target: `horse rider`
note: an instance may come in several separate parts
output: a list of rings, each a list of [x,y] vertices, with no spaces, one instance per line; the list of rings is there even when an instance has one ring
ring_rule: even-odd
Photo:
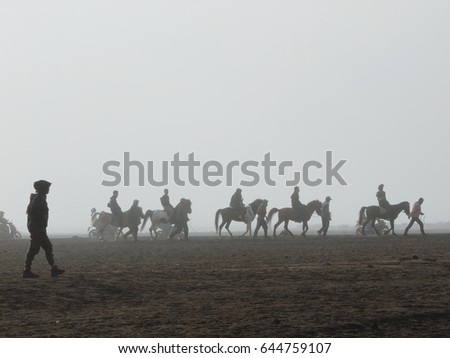
[[[5,218],[4,217],[5,213],[2,211],[0,211],[0,226],[8,225],[8,220]]]
[[[389,202],[388,202],[386,198],[386,194],[384,190],[384,184],[380,184],[378,187],[378,191],[376,194],[377,199],[380,207],[381,208],[385,209],[386,213],[389,214],[390,207],[391,207]]]
[[[299,188],[300,187],[296,186],[294,187],[294,191],[290,198],[291,200],[291,204],[293,211],[294,216],[296,217],[300,217],[302,213],[303,205],[300,201],[299,198]]]
[[[246,209],[244,203],[243,205],[242,190],[239,188],[237,188],[230,201],[230,207],[235,210],[238,214],[239,216],[239,220],[244,220],[246,212]]]
[[[253,238],[256,238],[260,227],[263,227],[264,233],[265,238],[267,238],[267,229],[268,229],[266,220],[267,210],[268,201],[264,199],[257,209],[256,214],[258,216],[257,220],[257,224],[254,233]]]
[[[124,233],[124,238],[125,240],[127,236],[131,234],[134,240],[134,241],[138,241],[137,237],[138,233],[138,229],[141,222],[141,218],[144,218],[144,214],[142,209],[143,208],[139,206],[139,200],[135,199],[133,203],[128,212],[128,220],[129,230],[125,235]]]
[[[107,205],[110,209],[112,214],[112,225],[119,226],[122,224],[122,218],[123,214],[122,210],[117,201],[118,194],[118,190],[114,190],[109,202]]]
[[[164,194],[160,199],[160,201],[164,211],[166,212],[169,217],[171,217],[173,213],[174,209],[175,208],[171,205],[169,195],[169,191],[168,189],[164,189]]]
[[[322,227],[318,230],[318,234],[326,237],[329,226],[331,219],[331,213],[329,207],[330,202],[332,197],[328,196],[327,196],[324,203],[323,204],[321,209]]]
[[[419,224],[422,235],[426,235],[424,231],[424,225],[420,218],[421,215],[424,215],[421,210],[421,205],[423,204],[424,200],[423,198],[419,198],[419,200],[414,204],[410,214],[409,217],[411,219],[410,222],[406,228],[403,235],[407,236],[409,230],[416,221]]]

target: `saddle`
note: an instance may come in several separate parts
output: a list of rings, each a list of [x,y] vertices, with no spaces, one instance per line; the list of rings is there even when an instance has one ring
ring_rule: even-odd
[[[246,208],[244,206],[239,208],[231,207],[231,208],[234,212],[239,218],[245,219],[246,212]]]
[[[293,216],[295,220],[299,220],[303,214],[303,213],[306,208],[306,206],[304,205],[299,205],[298,207],[294,208],[293,209]]]

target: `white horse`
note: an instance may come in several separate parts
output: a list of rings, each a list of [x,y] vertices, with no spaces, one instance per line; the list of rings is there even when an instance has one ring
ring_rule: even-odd
[[[257,209],[263,200],[261,199],[257,199],[245,207],[246,211],[243,219],[236,210],[230,207],[225,208],[217,210],[215,217],[215,226],[216,230],[221,238],[221,231],[224,226],[232,238],[233,236],[229,228],[232,221],[243,222],[246,224],[246,229],[245,233],[240,236],[245,236],[248,232],[251,238],[251,234],[252,236],[251,225],[252,222],[255,218]],[[219,227],[219,218],[222,217],[222,222]]]
[[[167,213],[163,210],[147,210],[144,216],[144,220],[139,231],[143,230],[149,218],[150,218],[151,224],[150,228],[149,228],[151,240],[154,238],[153,234],[154,232],[156,240],[160,234],[164,238],[168,237],[171,231],[173,226],[169,222],[169,217]]]

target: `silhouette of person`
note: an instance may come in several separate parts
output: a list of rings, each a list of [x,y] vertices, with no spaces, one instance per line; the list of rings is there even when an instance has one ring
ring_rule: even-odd
[[[121,226],[122,224],[122,218],[123,214],[122,210],[117,201],[118,195],[118,191],[114,190],[110,200],[107,205],[110,209],[112,214],[112,225]]]
[[[59,268],[55,265],[52,245],[47,235],[48,214],[49,210],[46,198],[50,188],[51,183],[44,180],[39,180],[34,183],[35,193],[30,195],[30,201],[27,208],[27,226],[30,233],[30,245],[25,260],[25,267],[23,273],[23,278],[38,278],[39,276],[31,271],[31,266],[34,258],[39,252],[41,247],[44,249],[46,258],[51,269],[51,277],[55,277],[65,272],[65,270]]]
[[[0,211],[0,225],[7,225],[8,223],[8,221],[5,217],[4,219],[4,214],[6,214],[2,211]]]
[[[424,231],[424,225],[422,221],[420,219],[420,215],[424,215],[421,210],[421,205],[423,204],[424,200],[423,198],[419,198],[419,200],[414,204],[410,214],[409,217],[411,219],[409,224],[408,225],[405,230],[404,235],[407,236],[409,230],[416,221],[419,225],[422,235],[426,235]]]
[[[291,204],[293,211],[294,217],[300,217],[302,213],[302,209],[303,205],[300,201],[299,198],[299,188],[300,187],[296,186],[294,187],[294,191],[290,198],[291,200]]]
[[[9,237],[10,231],[9,224],[8,226],[8,221],[4,216],[5,213],[2,211],[0,211],[0,238],[6,237],[5,238]]]
[[[329,208],[330,200],[331,202],[331,197],[327,196],[324,203],[323,204],[321,209],[322,227],[318,230],[318,234],[321,235],[326,236],[329,226],[331,219],[331,213]]]
[[[260,227],[263,227],[264,233],[265,238],[267,238],[267,230],[268,230],[266,218],[268,201],[267,200],[263,200],[263,201],[259,206],[256,212],[257,218],[257,224],[254,233],[253,238],[256,238]]]
[[[164,211],[168,214],[169,217],[171,217],[174,211],[174,208],[170,202],[169,194],[169,190],[168,189],[164,189],[164,194],[160,199],[160,201]]]
[[[385,209],[388,214],[389,214],[390,207],[390,203],[388,202],[386,198],[386,194],[384,190],[384,184],[380,184],[378,187],[378,191],[376,194],[377,199],[380,207]]]
[[[230,201],[230,207],[232,208],[237,212],[239,216],[239,220],[243,220],[245,218],[246,208],[245,210],[245,205],[243,204],[242,191],[240,188],[237,188]]]
[[[129,226],[129,231],[125,234],[124,235],[124,239],[125,239],[131,234],[134,240],[134,241],[138,241],[137,237],[138,233],[138,229],[141,222],[141,218],[144,218],[144,214],[142,209],[139,205],[139,200],[135,199],[137,200],[134,200],[132,205],[129,210],[128,214]]]

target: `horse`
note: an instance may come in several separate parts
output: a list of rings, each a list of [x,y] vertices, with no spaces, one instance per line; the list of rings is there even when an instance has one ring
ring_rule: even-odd
[[[95,221],[95,225],[98,235],[100,235],[100,240],[104,242],[104,230],[112,226],[119,229],[115,237],[116,242],[118,238],[122,233],[123,229],[126,228],[132,229],[133,223],[130,219],[130,215],[129,211],[123,212],[121,221],[120,225],[112,224],[112,214],[103,211],[92,217],[92,221]],[[144,216],[141,209],[141,216]]]
[[[390,209],[382,213],[380,207],[376,206],[362,207],[359,213],[359,219],[358,223],[361,225],[362,223],[362,234],[365,235],[365,228],[369,221],[371,221],[371,227],[374,229],[378,236],[381,236],[375,225],[375,220],[378,218],[388,220],[390,221],[390,228],[385,234],[389,233],[391,230],[393,235],[396,235],[394,228],[394,221],[403,210],[406,215],[410,216],[410,203],[406,201],[400,203],[395,205],[391,205]],[[363,224],[364,212],[366,215],[366,219]]]
[[[284,229],[293,237],[293,233],[287,228],[290,220],[300,223],[303,222],[303,226],[301,235],[304,237],[309,229],[308,222],[315,211],[319,216],[322,204],[319,200],[315,200],[310,202],[304,207],[300,216],[294,214],[293,208],[288,207],[280,209],[275,208],[271,209],[268,215],[268,219],[269,225],[274,214],[278,212],[278,220],[274,227],[274,231],[273,236],[276,237],[276,230],[279,225],[284,221]]]
[[[189,221],[188,214],[192,213],[192,205],[190,200],[182,198],[176,207],[174,208],[174,212],[171,218],[171,222],[174,226],[169,236],[169,240],[173,239],[178,233],[178,235],[183,231],[184,233],[184,239],[187,240],[188,238],[188,231],[189,231],[187,223]]]
[[[245,236],[248,232],[251,237],[251,222],[254,220],[256,212],[263,199],[257,199],[253,201],[253,202],[246,206],[246,213],[243,219],[241,218],[239,214],[234,208],[228,207],[221,209],[217,210],[215,217],[215,226],[216,230],[221,238],[221,231],[224,226],[232,238],[234,236],[229,229],[229,227],[232,221],[243,222],[247,224],[247,230],[240,236]],[[222,224],[218,225],[220,215],[222,218]]]
[[[153,239],[153,232],[155,235],[156,240],[159,234],[158,230],[159,228],[166,238],[169,234],[172,228],[172,226],[169,221],[169,215],[163,210],[147,210],[144,216],[144,220],[141,226],[140,232],[141,230],[142,232],[149,218],[151,223],[149,230],[151,239]]]

